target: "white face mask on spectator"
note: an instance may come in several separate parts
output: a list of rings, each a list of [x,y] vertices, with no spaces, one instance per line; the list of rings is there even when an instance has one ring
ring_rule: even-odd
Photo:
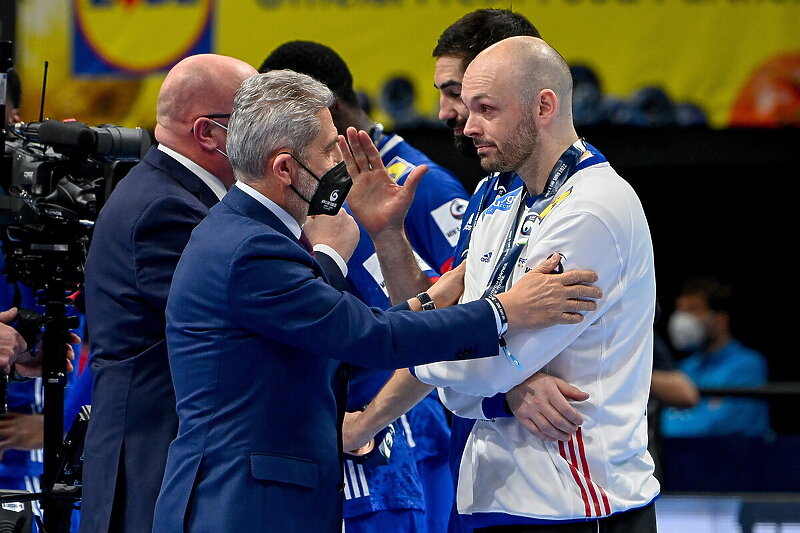
[[[667,330],[671,343],[676,350],[683,351],[692,351],[702,347],[708,337],[706,329],[700,319],[690,313],[683,311],[676,311],[671,315],[667,326]]]

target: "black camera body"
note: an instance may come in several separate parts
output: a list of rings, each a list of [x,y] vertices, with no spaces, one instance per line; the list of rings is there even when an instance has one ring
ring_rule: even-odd
[[[116,184],[142,157],[151,144],[149,134],[140,128],[132,129],[109,125],[90,127],[82,123],[47,120],[42,122],[13,124],[6,138],[2,166],[0,170],[0,186],[5,194],[0,195],[0,224],[6,276],[10,281],[22,281],[35,289],[42,287],[54,274],[72,288],[83,282],[83,268],[94,223],[100,210]]]

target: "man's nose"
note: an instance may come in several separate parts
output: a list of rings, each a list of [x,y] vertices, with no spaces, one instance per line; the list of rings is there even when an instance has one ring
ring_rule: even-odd
[[[450,103],[448,98],[441,94],[439,102],[439,109],[438,118],[443,121],[446,121],[453,118],[456,118],[458,115],[452,103]]]
[[[466,119],[466,123],[464,129],[464,135],[471,137],[478,137],[480,133],[479,123],[479,119],[473,114],[469,114]]]

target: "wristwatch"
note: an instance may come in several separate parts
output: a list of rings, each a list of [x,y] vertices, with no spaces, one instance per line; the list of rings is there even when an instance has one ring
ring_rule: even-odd
[[[429,296],[427,292],[422,292],[415,297],[420,301],[421,305],[423,311],[432,310],[436,309],[435,303],[431,297]]]

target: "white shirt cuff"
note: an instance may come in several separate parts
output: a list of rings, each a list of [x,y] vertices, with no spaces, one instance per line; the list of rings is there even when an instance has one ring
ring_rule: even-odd
[[[315,252],[320,252],[332,258],[340,269],[344,277],[347,277],[348,271],[347,264],[336,250],[329,246],[324,244],[317,244],[312,247]]]

